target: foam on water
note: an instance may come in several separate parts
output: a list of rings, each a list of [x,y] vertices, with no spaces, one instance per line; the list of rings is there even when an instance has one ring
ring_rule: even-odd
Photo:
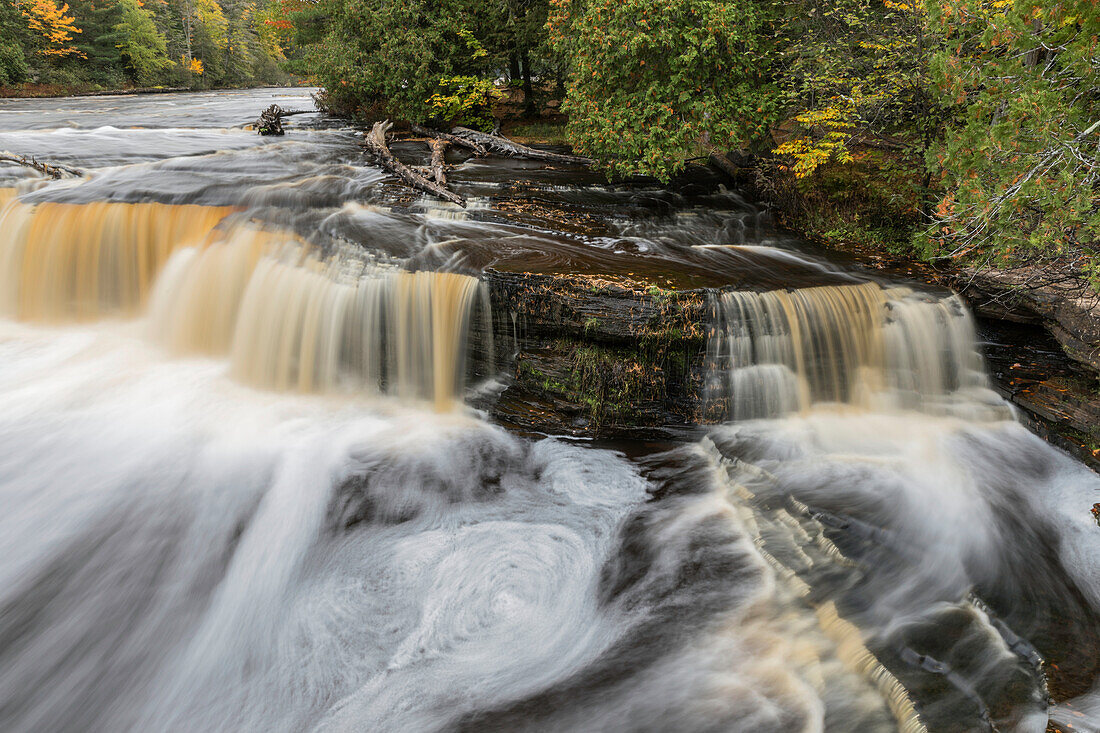
[[[430,203],[400,204],[377,170],[363,165],[352,133],[298,134],[273,145],[220,129],[187,136],[188,121],[225,129],[255,114],[271,94],[251,92],[109,102],[172,130],[123,130],[99,101],[0,102],[0,119],[47,130],[24,139],[96,170],[88,182],[23,182],[0,192],[0,727],[6,731],[641,731],[1044,730],[1048,718],[1081,726],[1096,718],[1095,676],[1100,669],[1100,547],[1089,511],[1100,484],[1090,471],[1026,432],[988,388],[967,310],[954,296],[864,282],[814,257],[771,247],[766,215],[732,194],[680,194],[643,185],[597,185],[576,171],[476,160],[456,168],[452,181],[478,205],[463,215]],[[641,459],[552,439],[524,440],[478,419],[461,404],[467,355],[473,320],[489,318],[484,290],[473,277],[434,270],[491,266],[534,272],[596,272],[743,288],[717,296],[709,396],[728,405],[731,421],[700,442]],[[1049,694],[1071,699],[1048,709]]]
[[[715,714],[739,727],[788,720],[807,730],[819,729],[825,712],[815,684],[874,719],[883,704],[837,661],[832,645],[805,614],[793,619],[783,608],[783,594],[719,492],[695,503],[671,502],[641,510],[645,532],[620,532],[620,526],[645,498],[649,482],[619,454],[544,440],[531,445],[470,417],[419,412],[393,403],[253,391],[226,378],[223,361],[173,360],[142,338],[142,322],[47,330],[0,321],[0,388],[6,405],[0,420],[0,495],[6,510],[0,518],[0,720],[7,731],[228,730],[437,730],[473,726],[523,699],[587,677],[588,696],[528,723],[542,729],[634,730],[648,716],[703,730]],[[638,576],[622,542],[656,554]],[[675,579],[701,562],[705,575],[686,584]]]

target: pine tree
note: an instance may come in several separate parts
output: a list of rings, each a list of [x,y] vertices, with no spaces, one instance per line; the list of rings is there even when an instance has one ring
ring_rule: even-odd
[[[930,21],[946,38],[945,47],[934,59],[934,76],[946,103],[954,105],[955,117],[948,127],[944,144],[929,155],[929,166],[941,175],[944,194],[937,210],[938,222],[927,238],[934,254],[975,259],[984,264],[1053,266],[1053,262],[1070,263],[1100,283],[1100,117],[1100,67],[1097,63],[1097,39],[1100,34],[1100,16],[1091,0],[1041,4],[1032,0],[950,0],[929,4]]]
[[[549,24],[550,40],[569,60],[569,82],[563,110],[569,114],[568,135],[580,153],[602,160],[610,172],[626,175],[640,173],[665,178],[683,167],[686,159],[703,154],[711,145],[723,150],[737,148],[767,134],[778,110],[778,95],[768,76],[769,61],[766,40],[767,6],[756,0],[554,0]]]
[[[27,59],[29,40],[29,31],[27,20],[14,0],[0,0],[0,27],[5,29],[4,36],[0,41],[0,86],[8,86],[21,83],[28,79],[30,69]]]
[[[78,47],[86,63],[81,65],[84,77],[111,86],[120,86],[124,78],[118,46],[121,40],[115,28],[121,19],[123,10],[120,0],[75,0],[73,11],[83,31]]]

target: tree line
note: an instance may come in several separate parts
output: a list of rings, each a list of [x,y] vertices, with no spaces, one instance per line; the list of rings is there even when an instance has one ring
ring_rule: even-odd
[[[43,85],[69,91],[154,86],[204,88],[285,82],[289,76],[282,66],[285,61],[286,28],[280,22],[280,8],[271,0],[69,0],[0,0],[0,87]]]
[[[1071,267],[1096,281],[1095,243],[1100,229],[1097,183],[1100,136],[1100,11],[1091,0],[507,0],[282,0],[279,17],[297,50],[290,66],[321,83],[331,110],[367,118],[393,117],[419,123],[492,125],[493,97],[504,83],[523,88],[528,106],[538,95],[562,96],[569,140],[579,154],[598,159],[611,176],[643,174],[666,180],[693,160],[720,150],[749,152],[760,189],[788,202],[795,218],[823,238],[864,238],[869,245],[992,264],[1035,263]]]

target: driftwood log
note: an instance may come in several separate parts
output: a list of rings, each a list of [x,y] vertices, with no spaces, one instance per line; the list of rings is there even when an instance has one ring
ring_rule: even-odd
[[[729,158],[726,153],[713,144],[705,141],[702,145],[703,149],[707,154],[709,163],[723,172],[730,177],[736,179],[739,173],[738,168]]]
[[[364,137],[364,146],[373,153],[381,166],[408,186],[461,206],[465,208],[466,202],[464,198],[447,188],[445,184],[435,181],[405,165],[395,157],[389,149],[386,140],[386,133],[392,126],[392,122],[375,122],[372,128]],[[439,173],[442,177],[442,148],[438,155],[440,162]],[[433,160],[432,173],[434,177],[434,166],[437,155],[433,147]]]
[[[440,185],[446,186],[447,182],[445,172],[446,165],[445,160],[445,151],[448,145],[447,141],[440,139],[432,139],[429,144],[431,148],[431,159],[429,169],[432,179]]]
[[[446,141],[453,145],[470,149],[478,156],[484,156],[488,154],[488,150],[479,143],[448,133],[421,126],[413,123],[410,127],[411,131],[418,135]]]
[[[447,185],[446,174],[445,151],[449,143],[445,140],[441,139],[433,139],[428,142],[431,149],[431,159],[428,166],[409,166],[413,170],[428,179],[445,186]]]
[[[454,127],[452,133],[456,136],[468,141],[476,143],[491,151],[508,157],[525,158],[563,164],[592,165],[594,161],[586,157],[560,154],[536,149],[521,145],[504,137],[481,132],[463,127]]]
[[[280,136],[285,134],[282,124],[282,118],[294,115],[313,113],[316,110],[284,110],[276,104],[272,104],[262,112],[255,124],[257,130],[260,135],[267,136]]]
[[[31,156],[19,155],[8,152],[0,152],[0,162],[7,162],[31,168],[52,178],[57,179],[79,177],[84,177],[86,172],[80,169],[58,164],[53,164],[41,161]]]
[[[388,121],[376,123],[364,137],[364,146],[373,153],[380,166],[410,187],[466,207],[465,199],[448,188],[444,155],[448,145],[460,146],[472,150],[478,155],[486,155],[491,152],[510,157],[525,158],[563,164],[591,165],[594,161],[584,157],[559,154],[527,147],[499,135],[484,133],[464,127],[455,127],[450,134],[414,124],[410,125],[410,131],[427,139],[432,152],[429,166],[407,166],[395,157],[389,149],[386,140],[386,134],[393,125]]]

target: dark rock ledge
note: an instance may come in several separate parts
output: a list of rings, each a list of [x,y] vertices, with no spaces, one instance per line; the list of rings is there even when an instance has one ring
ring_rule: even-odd
[[[669,439],[691,435],[698,425],[719,420],[725,407],[705,400],[707,369],[706,342],[711,321],[710,291],[664,289],[645,282],[586,275],[553,275],[489,271],[483,276],[490,291],[499,369],[510,376],[504,391],[489,409],[494,420],[519,432],[613,439]],[[1100,468],[1100,307],[1094,313],[1087,302],[1071,302],[1055,293],[1036,291],[1019,294],[991,281],[960,277],[944,282],[960,291],[977,315],[996,389],[1021,410],[1021,418],[1034,432],[1078,457],[1096,471]]]
[[[692,430],[695,424],[706,421],[703,398],[709,299],[706,290],[670,290],[629,280],[577,275],[549,275],[488,271],[485,278],[490,291],[498,349],[511,355],[511,381],[491,411],[495,421],[524,432],[608,438],[667,438]]]

